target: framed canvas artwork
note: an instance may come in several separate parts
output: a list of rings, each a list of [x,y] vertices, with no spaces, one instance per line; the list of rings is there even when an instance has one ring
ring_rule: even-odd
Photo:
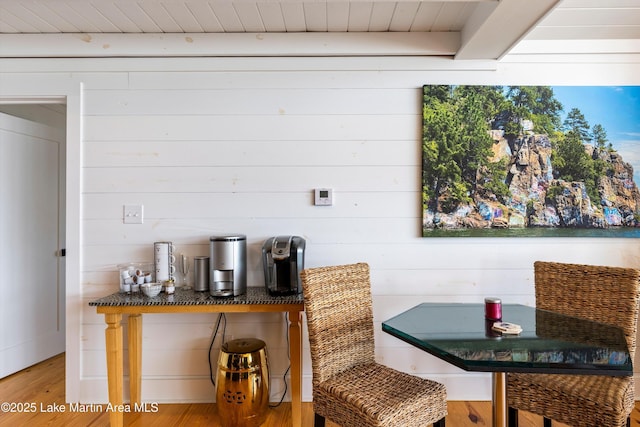
[[[424,237],[502,236],[535,237],[543,236],[640,237],[640,192],[637,185],[640,178],[640,86],[522,86],[424,85],[423,91],[422,168],[422,228]]]

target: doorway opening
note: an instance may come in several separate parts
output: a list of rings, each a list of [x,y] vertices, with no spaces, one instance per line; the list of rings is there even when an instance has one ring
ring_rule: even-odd
[[[4,377],[63,352],[65,348],[65,293],[64,245],[66,105],[58,103],[0,104],[0,188],[5,200],[0,207],[0,246],[3,256],[0,260],[0,270],[4,272],[4,280],[0,284],[0,290],[4,296],[0,317],[3,325],[12,325],[3,332],[4,338],[0,346],[1,361],[0,377]]]
[[[31,122],[46,129],[54,128],[60,132],[58,158],[58,187],[59,193],[56,205],[58,217],[58,232],[53,249],[47,248],[48,255],[55,260],[56,270],[55,277],[46,283],[54,288],[59,306],[56,314],[55,329],[61,331],[62,339],[62,350],[65,354],[65,393],[67,402],[80,402],[81,362],[81,321],[82,317],[81,277],[80,260],[81,212],[81,103],[82,83],[64,87],[60,89],[43,88],[35,80],[30,85],[28,76],[22,84],[24,95],[7,92],[10,85],[0,85],[0,114]],[[40,173],[38,169],[28,168],[31,173],[30,178]],[[36,261],[28,263],[31,268],[37,269],[40,265]],[[29,271],[24,271],[23,278],[30,277]],[[20,289],[20,283],[12,283],[16,289]],[[14,227],[18,230],[29,227]],[[34,325],[34,330],[37,334],[38,330]],[[52,152],[44,150],[48,155]]]

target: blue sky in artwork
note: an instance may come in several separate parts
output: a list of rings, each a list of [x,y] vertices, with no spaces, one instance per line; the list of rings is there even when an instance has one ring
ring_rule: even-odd
[[[602,125],[613,148],[618,151],[625,161],[632,164],[634,168],[634,179],[637,185],[640,185],[640,86],[552,86],[555,98],[562,103],[564,110],[562,114],[562,121],[572,108],[578,108],[582,113],[591,127],[596,124]]]

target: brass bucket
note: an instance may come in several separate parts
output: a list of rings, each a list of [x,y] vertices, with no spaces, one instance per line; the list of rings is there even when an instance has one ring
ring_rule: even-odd
[[[220,351],[218,363],[216,398],[217,406],[221,421],[223,427],[259,427],[266,419],[269,401],[269,381],[268,366],[266,354],[266,344],[262,340],[249,338],[232,340],[223,344]]]

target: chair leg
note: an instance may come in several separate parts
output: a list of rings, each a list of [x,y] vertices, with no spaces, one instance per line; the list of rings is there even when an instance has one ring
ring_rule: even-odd
[[[630,415],[627,419],[627,424],[626,422],[627,427],[631,427],[631,422]]]
[[[508,409],[508,427],[518,427],[518,410],[514,408],[510,407]]]
[[[433,424],[433,427],[446,427],[445,424],[445,420],[444,416],[441,420],[437,421]]]
[[[317,414],[317,413],[315,414],[314,415],[314,427],[325,427],[325,418],[322,416]]]
[[[552,420],[548,418],[544,417],[543,420],[543,426],[546,427],[552,427]]]

